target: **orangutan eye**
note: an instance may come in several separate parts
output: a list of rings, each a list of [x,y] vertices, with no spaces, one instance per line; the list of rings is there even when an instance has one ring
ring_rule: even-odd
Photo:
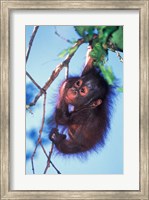
[[[76,86],[77,88],[81,86],[82,84],[82,80],[78,80],[75,84],[75,88]]]
[[[81,93],[85,93],[85,89],[83,87],[81,90]]]
[[[85,86],[81,88],[80,91],[80,95],[82,96],[86,96],[87,95],[89,91],[88,87]]]

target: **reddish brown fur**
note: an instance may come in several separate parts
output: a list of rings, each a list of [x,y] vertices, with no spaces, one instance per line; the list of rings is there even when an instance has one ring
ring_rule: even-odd
[[[89,57],[89,53],[87,53],[87,63],[81,77],[75,77],[67,79],[61,86],[60,91],[59,100],[56,109],[55,122],[56,120],[57,125],[64,125],[68,130],[68,136],[59,133],[57,129],[52,130],[50,138],[54,143],[59,152],[66,154],[72,154],[83,153],[96,148],[98,146],[100,147],[104,145],[104,140],[110,124],[110,114],[112,99],[111,95],[112,93],[112,87],[108,85],[108,84],[101,74],[93,68],[92,63],[93,61],[91,57]],[[69,112],[68,105],[71,104],[74,106],[74,111]],[[82,87],[87,87],[87,93],[81,94]],[[81,83],[78,87],[76,81],[80,80]]]

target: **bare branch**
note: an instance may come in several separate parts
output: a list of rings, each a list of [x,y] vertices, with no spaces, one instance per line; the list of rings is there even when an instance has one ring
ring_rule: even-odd
[[[51,160],[50,159],[50,163],[57,172],[58,174],[62,174],[61,173],[55,166]]]
[[[53,151],[54,145],[53,141],[52,143],[51,150],[50,150],[47,162],[47,165],[44,171],[44,173],[45,175],[47,171],[50,166],[50,162],[52,153]]]
[[[39,90],[43,90],[42,89],[32,77],[26,70],[26,74],[34,84],[35,86],[36,84],[36,86]]]
[[[26,53],[26,63],[27,63],[30,52],[32,45],[33,42],[36,34],[39,27],[40,26],[34,26],[34,28],[29,42],[29,46]]]
[[[123,59],[118,51],[115,51],[116,54],[120,61],[121,62],[123,63]]]
[[[121,63],[122,62],[123,64],[123,59],[120,54],[118,48],[114,45],[116,44],[113,44],[110,40],[107,44],[108,51],[109,49],[110,51],[115,52]]]
[[[81,40],[78,40],[76,44],[75,43],[74,47],[77,47],[74,51],[73,53],[67,55],[65,60],[60,64],[56,67],[56,68],[52,73],[52,74],[49,79],[45,84],[42,89],[36,96],[34,100],[28,105],[30,106],[34,106],[38,100],[42,95],[49,87],[59,74],[62,69],[66,66],[68,66],[71,59],[72,58],[79,47],[80,45],[84,43],[84,39],[79,39]]]
[[[44,93],[44,97],[43,108],[43,114],[41,127],[39,131],[39,135],[35,148],[33,153],[31,157],[32,168],[33,174],[35,174],[34,163],[35,162],[33,162],[36,151],[39,144],[40,142],[41,144],[41,135],[43,130],[45,119],[45,112],[46,98],[46,93]]]
[[[31,161],[33,174],[35,174],[34,163],[34,158],[37,148],[39,144],[39,141],[37,141],[34,151],[31,157]]]
[[[56,168],[56,167],[50,159],[50,163],[59,175],[60,174],[62,173]],[[48,158],[49,158],[43,145],[41,141],[40,144],[42,148],[42,149],[45,154],[48,160]]]
[[[63,40],[69,43],[73,44],[73,42],[65,38],[59,34],[55,26],[55,34]]]
[[[46,109],[45,111],[46,103],[46,92],[44,95],[43,108],[43,114],[41,127],[39,131],[39,135],[40,133],[39,138],[42,133],[44,125],[45,119],[45,115]]]

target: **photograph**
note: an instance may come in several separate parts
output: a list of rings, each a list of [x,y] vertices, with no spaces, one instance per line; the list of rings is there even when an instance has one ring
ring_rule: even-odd
[[[148,137],[149,123],[148,109],[149,105],[148,68],[149,48],[148,44],[149,40],[148,11],[149,0],[139,1],[112,0],[108,1],[98,0],[87,1],[79,0],[40,1],[34,0],[27,1],[23,0],[2,0],[0,4],[1,8],[0,19],[1,23],[0,36],[1,42],[0,46],[1,50],[0,56],[1,60],[0,74],[1,94],[0,105],[1,109],[0,136],[0,148],[1,154],[0,158],[1,168],[0,174],[1,184],[0,189],[1,193],[0,200],[25,200],[42,199],[57,200],[63,199],[70,200],[95,200],[104,199],[147,200],[149,192],[148,177],[148,156],[149,144]]]
[[[25,25],[26,65],[26,174],[88,174],[123,174],[124,170],[123,159],[124,159],[123,150],[124,145],[123,134],[123,52],[123,26],[92,25],[88,26],[55,25]]]

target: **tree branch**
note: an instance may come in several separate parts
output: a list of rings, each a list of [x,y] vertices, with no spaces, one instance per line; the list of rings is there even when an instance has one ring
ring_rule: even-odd
[[[120,61],[121,62],[123,63],[123,59],[119,52],[117,51],[115,51],[116,54]]]
[[[32,33],[31,38],[29,42],[29,46],[26,53],[26,63],[27,63],[30,52],[34,39],[35,36],[39,27],[40,26],[34,26],[33,32]]]
[[[49,154],[47,162],[47,165],[44,171],[44,173],[45,175],[47,171],[50,166],[50,163],[53,150],[54,146],[54,145],[53,141],[52,144]]]
[[[34,84],[35,86],[36,84],[36,86],[39,90],[43,90],[42,89],[36,82],[28,72],[26,70],[26,74]]]
[[[56,167],[50,159],[50,164],[51,164],[58,174],[62,174],[61,173]],[[41,141],[40,143],[41,147],[47,158],[48,159],[49,159],[48,154],[47,156],[46,150],[45,150],[43,145]]]
[[[31,157],[32,168],[33,174],[35,174],[34,163],[35,162],[33,162],[36,151],[38,146],[41,142],[41,135],[43,130],[45,119],[45,112],[46,98],[46,93],[44,93],[44,97],[43,108],[43,115],[42,120],[41,127],[39,131],[39,134],[37,142],[35,148]]]
[[[79,47],[80,45],[84,43],[84,39],[79,39],[75,45],[73,46],[76,47],[77,47],[74,51],[73,53],[67,55],[65,60],[60,64],[56,67],[56,68],[52,73],[52,74],[48,80],[40,91],[36,96],[33,101],[28,105],[30,106],[34,106],[38,100],[42,95],[49,87],[59,74],[62,69],[66,66],[68,66],[71,59],[72,58]]]
[[[55,34],[63,40],[69,43],[73,44],[73,42],[72,42],[68,39],[65,38],[59,34],[55,26]]]

